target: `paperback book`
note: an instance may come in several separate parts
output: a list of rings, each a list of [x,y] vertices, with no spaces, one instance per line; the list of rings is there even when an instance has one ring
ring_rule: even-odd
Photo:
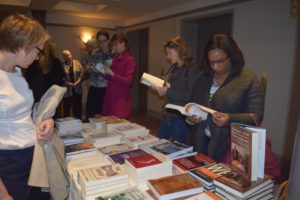
[[[132,157],[148,155],[149,154],[144,151],[140,149],[135,149],[130,151],[129,151],[116,154],[109,155],[108,158],[109,159],[113,162],[116,163],[123,165],[125,163],[125,159],[132,158]]]
[[[158,179],[149,179],[147,183],[150,189],[158,199],[162,200],[173,199],[187,196],[197,194],[203,192],[203,188],[201,183],[198,181],[192,176],[186,173],[175,175],[160,178]]]
[[[152,149],[165,155],[171,158],[174,158],[179,155],[193,150],[193,147],[191,146],[186,145],[182,143],[180,143],[176,141],[165,141],[164,143],[158,144],[151,147]]]
[[[95,151],[96,149],[92,143],[88,142],[82,142],[80,143],[68,145],[65,146],[65,150],[66,156],[72,155],[74,154],[78,154],[91,151]]]
[[[105,155],[109,155],[116,154],[128,151],[133,150],[133,148],[124,143],[119,143],[121,144],[116,144],[102,147],[97,149],[99,151],[103,154]]]
[[[149,87],[157,88],[166,86],[169,87],[170,87],[170,84],[165,82],[164,80],[150,74],[144,72],[141,78],[140,83],[141,83]]]

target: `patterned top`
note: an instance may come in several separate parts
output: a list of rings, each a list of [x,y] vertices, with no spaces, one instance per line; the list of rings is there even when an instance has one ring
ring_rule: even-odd
[[[107,80],[104,79],[104,76],[103,71],[99,70],[99,65],[105,63],[105,65],[111,65],[111,61],[113,57],[113,54],[111,50],[108,52],[104,52],[100,49],[98,48],[93,51],[88,59],[88,63],[87,66],[93,68],[93,72],[90,73],[90,86],[97,87],[106,87],[107,85]]]

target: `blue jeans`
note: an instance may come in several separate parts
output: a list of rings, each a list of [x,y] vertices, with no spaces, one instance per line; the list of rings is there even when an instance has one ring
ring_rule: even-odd
[[[159,130],[158,135],[159,138],[168,139],[172,139],[182,143],[186,143],[187,137],[189,133],[189,128],[185,120],[186,119],[180,118],[182,117],[176,116],[164,115],[162,122],[161,122]]]

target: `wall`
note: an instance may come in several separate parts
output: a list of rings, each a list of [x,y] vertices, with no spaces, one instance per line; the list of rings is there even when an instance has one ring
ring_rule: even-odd
[[[272,138],[273,144],[273,151],[282,157],[285,148],[284,143],[288,123],[287,119],[291,94],[291,83],[295,54],[297,21],[289,18],[290,1],[280,0],[255,0],[219,8],[215,8],[171,19],[168,19],[128,28],[127,30],[134,30],[145,26],[149,27],[150,32],[149,63],[150,68],[149,72],[155,75],[160,75],[161,68],[168,68],[164,56],[161,50],[163,42],[173,35],[180,33],[180,21],[196,17],[201,18],[218,13],[226,12],[230,10],[234,11],[233,36],[244,53],[246,61],[248,67],[253,69],[258,75],[264,72],[268,74],[268,84],[265,111],[265,117],[262,126],[267,128],[268,137]],[[160,112],[163,101],[157,95],[153,94],[149,90],[148,101],[148,109],[155,112]],[[287,157],[283,159],[291,159]]]

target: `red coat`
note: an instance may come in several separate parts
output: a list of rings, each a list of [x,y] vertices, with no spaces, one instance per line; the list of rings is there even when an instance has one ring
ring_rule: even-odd
[[[114,56],[111,68],[114,73],[114,76],[108,78],[108,83],[104,99],[103,108],[103,115],[113,115],[122,118],[129,118],[131,113],[131,88],[134,76],[136,66],[136,62],[134,58],[131,53],[126,52],[121,55],[116,55]]]

